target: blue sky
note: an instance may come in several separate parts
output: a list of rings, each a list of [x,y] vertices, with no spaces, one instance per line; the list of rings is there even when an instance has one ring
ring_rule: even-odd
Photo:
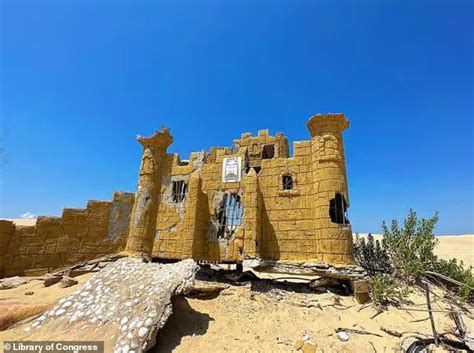
[[[312,114],[326,112],[344,112],[352,123],[345,140],[351,202],[350,215],[355,232],[379,232],[382,219],[402,218],[412,206],[421,216],[429,216],[439,209],[441,219],[436,232],[443,234],[474,232],[473,147],[473,1],[395,1],[208,1],[30,1],[5,0],[0,3],[0,116],[5,158],[1,173],[0,217],[18,217],[27,211],[37,215],[58,215],[64,207],[84,207],[88,199],[110,199],[114,190],[135,191],[141,150],[135,139],[136,134],[148,135],[163,125],[170,127],[175,138],[170,150],[186,158],[191,151],[207,150],[211,145],[228,145],[243,132],[267,128],[273,133],[283,131],[292,141],[310,138],[304,123]]]

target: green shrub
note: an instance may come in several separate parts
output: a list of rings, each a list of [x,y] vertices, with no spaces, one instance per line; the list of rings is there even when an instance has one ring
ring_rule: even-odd
[[[381,241],[375,240],[372,234],[368,234],[367,241],[364,237],[360,237],[357,233],[354,245],[354,253],[355,259],[359,265],[365,269],[370,276],[379,273],[391,273],[392,269],[386,243],[383,238]]]
[[[384,221],[382,225],[384,244],[382,244],[383,251],[388,255],[389,262],[393,267],[395,276],[409,282],[425,274],[426,271],[434,271],[458,281],[465,285],[460,287],[458,293],[462,299],[471,301],[474,300],[474,278],[472,267],[465,267],[463,263],[454,259],[448,260],[438,259],[434,252],[436,246],[438,241],[433,233],[435,225],[439,220],[437,211],[433,217],[426,219],[418,219],[415,211],[410,209],[407,217],[403,223],[403,227],[399,227],[398,222],[392,219],[390,230]],[[363,253],[368,251],[369,259],[373,250],[364,250]],[[360,248],[365,249],[364,246],[357,246]]]
[[[434,249],[437,243],[436,239],[433,232],[435,226],[438,221],[438,212],[432,218],[426,219],[418,219],[415,211],[410,209],[407,219],[404,220],[403,227],[399,227],[398,222],[393,219],[390,230],[384,221],[382,225],[383,234],[389,256],[393,266],[397,275],[408,280],[412,280],[417,278],[427,270],[431,269],[436,260],[434,253]]]
[[[397,305],[402,302],[404,302],[410,293],[409,288],[405,285],[396,281],[396,280],[388,275],[384,274],[376,274],[370,278],[371,294],[372,300],[376,306],[384,306],[389,304],[393,304]]]
[[[462,261],[458,262],[455,258],[448,261],[441,259],[437,259],[433,266],[432,270],[436,272],[451,278],[464,284],[465,285],[459,288],[459,294],[462,299],[468,301],[474,301],[474,290],[470,289],[474,287],[474,279],[473,270],[472,266],[465,267]]]

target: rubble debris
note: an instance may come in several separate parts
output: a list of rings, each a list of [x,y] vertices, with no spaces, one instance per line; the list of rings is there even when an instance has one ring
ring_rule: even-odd
[[[0,290],[10,289],[15,288],[35,280],[39,280],[44,282],[44,286],[47,287],[55,284],[61,281],[64,275],[71,278],[87,273],[100,271],[104,267],[120,258],[125,256],[121,254],[113,254],[111,255],[107,255],[90,261],[79,263],[60,269],[54,273],[50,273],[40,276],[33,276],[23,277],[17,276],[0,279]]]
[[[51,286],[61,281],[62,277],[61,275],[51,275],[47,274],[44,278],[44,286],[47,287]]]
[[[401,338],[403,334],[397,331],[385,328],[386,327],[381,326],[380,329],[381,331],[385,332],[390,335],[396,337]]]
[[[18,287],[31,281],[31,279],[32,278],[15,276],[16,277],[11,277],[3,279],[0,280],[0,290],[10,289]]]
[[[312,288],[322,287],[335,286],[340,285],[339,281],[337,279],[326,277],[320,277],[320,278],[313,280],[309,283],[309,287]]]
[[[62,278],[60,282],[59,287],[64,288],[70,287],[74,285],[78,284],[78,281],[68,276],[62,276]]]
[[[23,330],[28,333],[25,339],[35,339],[35,331],[52,327],[69,327],[61,338],[66,339],[77,337],[79,327],[91,327],[95,333],[97,339],[112,341],[114,352],[124,352],[133,351],[137,353],[142,352],[154,345],[157,331],[162,328],[172,311],[171,298],[175,295],[188,292],[192,288],[197,267],[196,263],[192,260],[186,260],[171,264],[145,263],[137,259],[123,258],[108,266],[93,276],[78,290],[66,297],[61,299],[50,309],[42,315],[28,324]],[[112,325],[117,328],[117,334],[107,336],[100,330],[107,325]]]
[[[336,333],[339,339],[344,342],[348,341],[350,337],[348,333],[344,331],[340,331]]]
[[[223,290],[228,289],[231,285],[223,284],[219,284],[200,281],[194,285],[193,289],[189,292],[188,296],[198,298],[213,298],[219,295]]]
[[[353,280],[355,281],[350,281],[351,288],[358,303],[360,304],[364,304],[370,301],[370,297],[369,282],[366,280]]]
[[[316,351],[317,345],[311,338],[308,334],[304,334],[302,338],[302,339],[297,340],[294,344],[294,348],[298,351],[300,350],[304,353],[315,353]]]
[[[336,333],[343,332],[348,333],[352,333],[364,335],[371,335],[379,337],[383,337],[382,335],[375,333],[370,332],[365,330],[354,329],[348,328],[338,328],[334,331],[336,331]]]
[[[457,337],[461,339],[464,343],[470,350],[474,351],[474,335],[470,332],[469,331],[462,318],[462,316],[460,312],[454,308],[452,308],[451,316],[453,319],[455,323],[457,330]]]
[[[360,280],[366,278],[366,273],[364,269],[360,267],[352,265],[342,266],[338,267],[325,264],[308,262],[304,263],[276,261],[266,260],[255,258],[243,260],[243,266],[254,270],[254,271],[275,273],[316,275],[337,279],[346,280]]]
[[[32,295],[35,293],[32,291],[27,291],[23,294],[28,295]]]

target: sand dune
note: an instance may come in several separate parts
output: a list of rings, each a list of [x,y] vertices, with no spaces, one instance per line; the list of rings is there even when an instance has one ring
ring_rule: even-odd
[[[31,226],[35,225],[37,220],[35,219],[6,219],[12,221],[13,221],[15,225],[22,226]]]

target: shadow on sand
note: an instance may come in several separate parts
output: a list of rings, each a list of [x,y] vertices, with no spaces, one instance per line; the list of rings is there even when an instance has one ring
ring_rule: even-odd
[[[156,338],[156,344],[147,352],[154,353],[165,353],[172,352],[176,347],[180,345],[182,338],[186,336],[197,335],[202,335],[206,333],[209,326],[209,322],[214,320],[208,314],[204,314],[194,310],[189,304],[185,297],[180,296],[173,298],[173,312],[162,329],[158,331]]]

